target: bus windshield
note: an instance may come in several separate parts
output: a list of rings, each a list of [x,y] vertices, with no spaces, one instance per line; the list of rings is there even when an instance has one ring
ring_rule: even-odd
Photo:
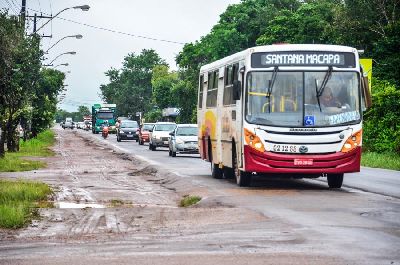
[[[99,119],[105,120],[109,119],[113,119],[114,115],[112,112],[100,112],[98,113],[97,113],[96,117]]]
[[[274,77],[272,71],[264,72],[249,72],[247,78],[246,109],[246,120],[250,123],[264,125],[288,127],[311,127],[315,126],[319,127],[336,126],[355,123],[361,120],[361,111],[359,89],[359,80],[357,72],[337,72],[321,71],[317,72],[305,71],[278,71]]]

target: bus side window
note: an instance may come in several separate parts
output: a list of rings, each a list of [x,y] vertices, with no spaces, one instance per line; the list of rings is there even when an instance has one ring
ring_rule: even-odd
[[[238,64],[233,64],[235,65],[230,65],[225,68],[225,77],[223,99],[223,105],[231,105],[235,104],[235,101],[233,95],[234,91],[233,90],[233,82],[238,80]]]
[[[217,103],[217,98],[218,84],[219,72],[217,69],[216,71],[210,72],[208,74],[208,86],[206,103],[206,107],[216,107]]]
[[[199,83],[199,87],[198,104],[198,108],[201,109],[203,104],[203,95],[204,79],[204,75],[201,75],[200,78]]]

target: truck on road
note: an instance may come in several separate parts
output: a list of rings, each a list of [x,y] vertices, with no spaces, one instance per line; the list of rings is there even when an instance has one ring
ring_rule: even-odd
[[[116,115],[115,117],[116,109],[116,104],[94,104],[92,107],[92,133],[95,134],[101,132],[103,123],[108,122],[110,133],[115,133],[116,129],[115,125],[116,121]]]

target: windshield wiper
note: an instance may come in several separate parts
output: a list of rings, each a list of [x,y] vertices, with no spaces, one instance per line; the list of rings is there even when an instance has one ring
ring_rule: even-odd
[[[315,83],[316,93],[317,100],[320,111],[322,112],[321,106],[320,103],[320,97],[323,93],[326,86],[332,74],[333,69],[332,66],[329,66],[327,73],[325,75],[320,88],[318,88],[317,79],[315,79]]]
[[[271,99],[272,89],[274,85],[277,75],[278,70],[279,70],[278,66],[275,66],[274,69],[270,82],[269,87],[268,85],[266,96],[268,100],[268,111],[270,114],[271,110]]]

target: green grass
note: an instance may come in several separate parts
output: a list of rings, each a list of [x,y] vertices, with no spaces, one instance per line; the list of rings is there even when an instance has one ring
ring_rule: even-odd
[[[46,199],[52,192],[49,186],[43,183],[23,181],[14,181],[0,180],[0,227],[5,228],[14,228],[12,229],[20,228],[27,224],[33,217],[37,216],[37,203]]]
[[[180,202],[179,206],[182,207],[187,207],[193,205],[197,203],[201,200],[201,197],[197,196],[193,196],[185,195],[181,201]]]
[[[361,165],[363,166],[377,168],[381,168],[395,170],[400,170],[400,155],[393,153],[383,153],[369,152],[365,152],[362,154],[361,161]]]
[[[53,145],[55,141],[54,132],[48,130],[39,134],[36,139],[31,139],[25,142],[21,141],[20,144],[20,152],[6,152],[5,157],[0,160],[0,172],[10,172],[23,171],[34,170],[45,167],[46,163],[39,161],[35,161],[24,159],[22,157],[42,157],[51,156],[55,154],[47,148],[52,145]]]
[[[47,130],[37,135],[37,138],[34,138],[29,140],[25,142],[21,141],[20,144],[20,151],[18,152],[19,156],[51,156],[55,154],[50,150],[47,148],[53,145],[55,141],[55,136],[54,132],[50,130]]]
[[[110,203],[111,203],[111,207],[116,207],[121,206],[125,203],[121,200],[119,199],[112,199]]]

